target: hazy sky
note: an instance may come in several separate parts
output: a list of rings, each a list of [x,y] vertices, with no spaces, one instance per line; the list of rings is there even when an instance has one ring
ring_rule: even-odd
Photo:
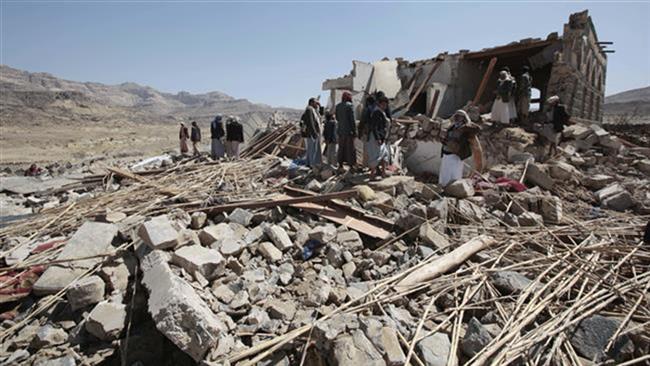
[[[47,72],[66,79],[114,84],[131,81],[168,92],[187,91],[195,93],[218,90],[236,97],[278,106],[303,107],[308,96],[319,94],[323,80],[344,75],[350,71],[352,60],[374,61],[386,57],[401,57],[411,60],[430,58],[442,51],[456,52],[460,49],[476,50],[530,37],[545,37],[554,30],[560,33],[571,12],[589,9],[600,40],[614,42],[615,54],[610,55],[607,72],[607,95],[626,90],[650,85],[650,4],[646,2],[614,2],[444,3],[367,3],[319,2],[233,3],[198,1],[152,2],[104,1],[35,2],[2,0],[0,63],[34,72]]]

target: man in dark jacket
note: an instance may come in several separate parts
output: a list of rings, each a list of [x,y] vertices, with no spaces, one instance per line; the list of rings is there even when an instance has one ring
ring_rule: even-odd
[[[211,124],[211,153],[212,159],[216,160],[224,157],[225,151],[224,145],[222,140],[225,134],[222,121],[223,118],[222,115],[217,115],[214,119]]]
[[[337,141],[337,122],[333,115],[329,111],[325,111],[325,121],[323,131],[323,137],[326,144],[326,148],[325,152],[327,163],[331,165],[334,165],[336,161]]]
[[[339,170],[343,171],[343,164],[346,163],[352,168],[356,168],[356,151],[354,143],[356,135],[356,127],[353,103],[352,102],[352,95],[348,92],[344,92],[342,96],[342,100],[336,107],[335,113],[338,124],[337,132],[339,145],[338,158]]]
[[[370,178],[374,179],[376,175],[380,174],[384,177],[386,166],[390,158],[386,141],[390,127],[390,120],[386,114],[389,102],[386,96],[382,96],[377,99],[376,107],[372,112],[367,129],[368,133],[367,154],[368,152],[368,165],[371,171]]]
[[[570,116],[565,105],[561,103],[560,98],[556,95],[547,98],[547,122],[550,122],[552,128],[552,132],[545,133],[545,137],[551,142],[550,154],[554,155],[561,140],[561,135],[565,125],[570,124]],[[549,130],[547,127],[545,130]]]
[[[529,108],[531,96],[532,78],[530,75],[528,66],[523,66],[523,72],[518,81],[517,86],[517,114],[519,118],[519,123],[522,125],[527,123],[528,119],[529,112]]]
[[[238,159],[239,157],[239,145],[244,142],[243,127],[240,122],[239,117],[231,117],[227,125],[226,132],[226,136],[228,151],[228,155],[233,158]]]
[[[320,116],[318,111],[319,107],[319,104],[315,97],[308,100],[308,105],[305,110],[301,119],[306,143],[306,151],[307,165],[313,168],[318,168],[322,163],[322,157],[320,135]]]
[[[362,143],[363,147],[363,159],[362,164],[364,167],[368,166],[367,141],[368,143],[368,127],[370,119],[372,113],[376,107],[375,99],[373,95],[366,95],[365,106],[361,113],[360,121],[358,127],[358,136]]]
[[[199,155],[198,144],[200,143],[201,139],[201,133],[200,129],[197,124],[194,120],[191,124],[191,139],[193,147],[193,154],[195,155]]]

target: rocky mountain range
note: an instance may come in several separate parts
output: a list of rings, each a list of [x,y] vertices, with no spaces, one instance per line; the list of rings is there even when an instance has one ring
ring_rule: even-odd
[[[0,65],[0,92],[2,96],[0,103],[0,117],[5,124],[36,125],[61,122],[100,122],[104,123],[121,122],[145,123],[186,121],[190,119],[208,123],[217,113],[240,116],[245,124],[258,125],[265,123],[274,112],[278,111],[289,117],[296,117],[300,111],[287,108],[276,108],[263,104],[257,104],[244,99],[237,99],[220,92],[212,92],[201,94],[193,94],[181,91],[175,94],[161,92],[153,88],[129,82],[116,85],[108,85],[92,82],[78,82],[61,79],[47,73],[34,73]],[[255,126],[248,126],[250,131]]]

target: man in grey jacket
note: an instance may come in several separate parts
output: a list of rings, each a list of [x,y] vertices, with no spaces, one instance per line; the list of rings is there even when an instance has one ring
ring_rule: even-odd
[[[339,146],[338,155],[339,172],[343,171],[343,164],[347,163],[351,169],[356,168],[356,149],[354,143],[356,135],[356,125],[354,111],[354,107],[352,101],[352,95],[348,92],[344,92],[342,96],[342,101],[338,104],[336,106],[335,112],[338,123],[337,133]]]

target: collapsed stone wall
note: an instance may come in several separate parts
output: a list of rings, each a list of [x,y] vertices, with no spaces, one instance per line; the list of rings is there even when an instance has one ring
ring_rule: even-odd
[[[565,24],[563,38],[563,48],[561,53],[556,53],[556,58],[553,65],[551,76],[547,88],[546,96],[558,95],[567,106],[570,114],[574,117],[601,122],[603,117],[602,110],[602,105],[604,101],[605,87],[605,78],[607,59],[600,49],[598,43],[598,39],[587,11],[572,14],[569,23]]]

